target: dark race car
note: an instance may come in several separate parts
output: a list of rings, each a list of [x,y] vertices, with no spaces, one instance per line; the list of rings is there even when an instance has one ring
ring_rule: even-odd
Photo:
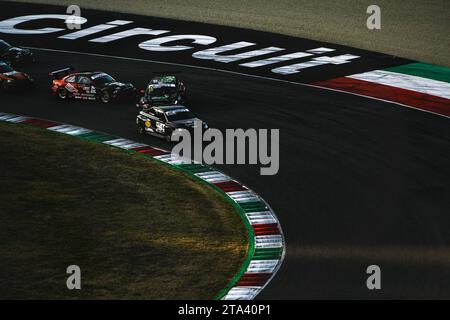
[[[137,106],[141,108],[153,106],[163,105],[186,104],[186,86],[175,75],[167,74],[162,74],[156,76],[151,79],[137,105]]]
[[[0,60],[6,61],[13,65],[21,65],[33,63],[36,61],[34,54],[28,49],[17,47],[11,45],[5,41],[0,39]]]
[[[28,74],[14,70],[8,63],[0,61],[0,91],[16,91],[22,89],[27,89],[34,88],[34,80]]]
[[[109,75],[103,72],[74,72],[72,67],[67,68],[51,72],[49,75],[53,77],[51,90],[54,95],[61,100],[74,99],[90,100],[95,101],[100,101],[104,103],[109,103],[115,100],[123,99],[127,100],[128,99],[132,100],[136,99],[136,89],[132,84],[119,82]]]
[[[145,108],[137,114],[136,122],[139,134],[143,135],[146,134],[150,134],[159,137],[164,138],[168,141],[170,141],[173,133],[178,129],[185,129],[192,131],[197,123],[202,121],[196,117],[197,116],[184,106],[180,105],[174,105],[170,106],[161,106]],[[202,122],[203,129],[207,129],[208,125],[204,122]]]

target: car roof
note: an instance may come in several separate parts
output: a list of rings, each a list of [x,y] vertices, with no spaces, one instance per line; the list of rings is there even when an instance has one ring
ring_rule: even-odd
[[[94,76],[104,75],[108,75],[107,73],[98,71],[90,72],[85,71],[83,72],[76,72],[69,75],[72,76],[74,75],[79,76],[86,76],[90,78],[92,78]]]

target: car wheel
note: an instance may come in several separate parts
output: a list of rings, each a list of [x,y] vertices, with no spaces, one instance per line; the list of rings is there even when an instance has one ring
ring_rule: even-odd
[[[66,100],[68,97],[68,93],[66,89],[64,88],[59,88],[57,91],[57,97],[62,100]]]
[[[106,104],[110,102],[111,98],[111,96],[109,92],[108,91],[104,91],[101,96],[100,99],[102,100],[100,101]]]
[[[141,124],[140,123],[137,127],[138,134],[143,135],[145,134],[145,130],[143,125]]]

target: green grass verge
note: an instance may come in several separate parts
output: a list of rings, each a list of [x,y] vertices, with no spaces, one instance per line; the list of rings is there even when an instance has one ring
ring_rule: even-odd
[[[26,298],[69,299],[73,298],[92,299],[209,299],[217,295],[242,268],[247,252],[247,230],[235,207],[219,193],[209,186],[201,183],[189,175],[139,155],[32,127],[5,123],[0,123],[0,162],[3,166],[0,175],[0,299]],[[72,264],[80,265],[82,272],[82,289],[69,291],[66,287],[66,267]]]

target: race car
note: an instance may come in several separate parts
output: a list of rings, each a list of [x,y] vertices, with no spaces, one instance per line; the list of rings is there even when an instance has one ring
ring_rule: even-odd
[[[0,91],[16,91],[21,89],[25,89],[34,88],[34,81],[31,76],[25,73],[14,70],[8,63],[0,61]]]
[[[117,81],[112,77],[106,73],[102,72],[74,72],[74,67],[68,67],[63,69],[51,72],[48,74],[53,78],[51,90],[53,95],[55,95],[59,100],[76,99],[100,101],[104,103],[109,103],[114,100],[125,99],[136,99],[137,96],[135,87],[130,83],[122,83]]]
[[[143,135],[148,134],[163,138],[171,142],[172,134],[178,129],[185,129],[192,131],[194,128],[201,120],[184,106],[180,105],[173,105],[171,106],[158,106],[145,108],[139,112],[136,119],[136,123],[139,134]],[[201,122],[204,130],[208,129],[208,126],[206,122]]]
[[[142,91],[143,95],[136,106],[140,108],[154,106],[163,105],[186,104],[186,86],[175,75],[171,74],[161,74],[157,75],[151,79],[145,90]]]
[[[33,63],[36,61],[35,55],[28,49],[18,47],[14,47],[5,41],[0,39],[0,59],[9,63],[13,65],[21,65]]]

